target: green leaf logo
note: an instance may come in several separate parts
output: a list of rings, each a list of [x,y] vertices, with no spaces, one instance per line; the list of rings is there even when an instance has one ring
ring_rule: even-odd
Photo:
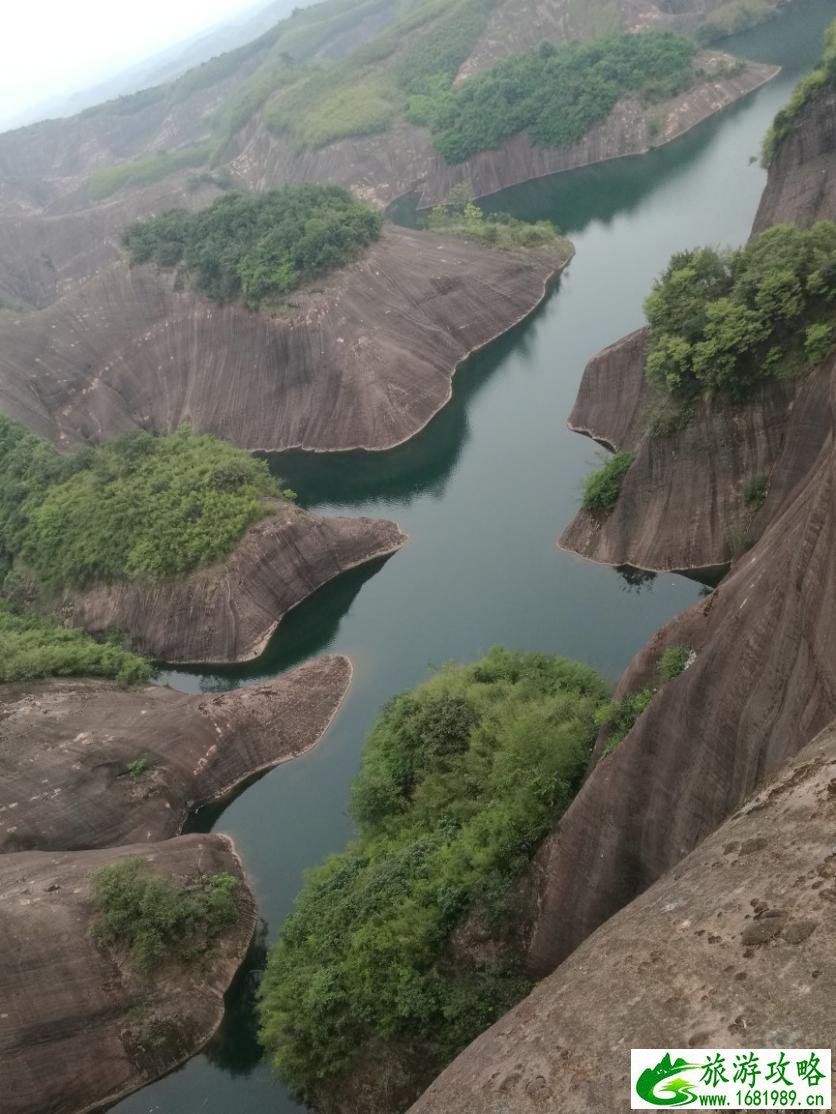
[[[699,1064],[690,1064],[680,1058],[673,1062],[667,1052],[654,1068],[644,1070],[636,1082],[636,1091],[642,1099],[657,1106],[681,1106],[693,1104],[697,1100],[694,1091],[695,1085],[682,1078],[671,1078],[681,1072],[699,1068]]]

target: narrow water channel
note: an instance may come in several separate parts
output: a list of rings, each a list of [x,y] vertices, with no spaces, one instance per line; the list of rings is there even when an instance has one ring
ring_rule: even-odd
[[[636,577],[581,561],[555,548],[555,538],[577,508],[582,477],[597,465],[598,448],[565,428],[585,363],[596,351],[642,324],[642,300],[673,251],[698,243],[739,244],[747,237],[766,177],[757,161],[762,134],[800,76],[820,54],[822,30],[836,12],[833,0],[809,0],[771,23],[730,41],[728,48],[749,58],[783,65],[779,79],[662,151],[520,186],[484,204],[529,219],[551,218],[574,241],[578,255],[536,315],[459,369],[453,402],[415,442],[386,455],[325,457],[294,454],[274,459],[273,466],[300,495],[301,504],[324,513],[363,514],[394,518],[411,537],[406,547],[383,566],[358,571],[327,587],[289,616],[264,658],[248,667],[212,672],[170,672],[163,679],[188,691],[207,691],[254,683],[328,650],[348,654],[356,667],[350,695],[324,741],[308,755],[261,778],[224,808],[199,815],[194,827],[231,834],[254,886],[269,941],[291,908],[304,870],[345,845],[353,830],[345,807],[364,738],[384,700],[424,679],[432,663],[475,658],[497,643],[585,660],[614,680],[652,632],[698,597],[701,586],[680,576]],[[184,1067],[117,1105],[120,1114],[290,1114],[301,1109],[273,1079],[257,1048],[251,993],[257,978],[258,956],[230,994],[227,1020],[211,1047]]]

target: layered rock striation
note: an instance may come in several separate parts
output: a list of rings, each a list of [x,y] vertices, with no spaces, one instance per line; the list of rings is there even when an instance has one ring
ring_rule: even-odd
[[[163,842],[116,849],[75,852],[22,852],[0,856],[0,942],[4,959],[0,967],[0,1076],[3,1081],[3,1110],[9,1114],[76,1114],[96,1110],[177,1066],[207,1042],[222,1020],[225,992],[248,949],[255,925],[254,905],[231,841],[222,835],[187,835]],[[192,883],[204,874],[230,873],[238,880],[234,895],[237,912],[235,924],[216,939],[203,958],[187,965],[166,961],[140,977],[121,954],[96,942],[90,932],[97,912],[91,900],[91,872],[130,855],[140,855],[154,870],[182,884]]]
[[[265,684],[213,695],[191,696],[157,685],[125,690],[110,682],[95,680],[57,680],[3,686],[0,710],[0,853],[26,850],[70,851],[163,840],[179,834],[189,813],[229,795],[238,785],[262,771],[303,753],[319,741],[338,709],[351,681],[351,665],[346,657],[317,658]]]
[[[626,908],[606,922],[520,1004],[466,1049],[411,1108],[412,1114],[536,1114],[557,1109],[563,1114],[588,1114],[630,1108],[630,1048],[830,1046],[836,1038],[836,861],[832,850],[836,818],[836,728],[832,724],[697,849]]]
[[[139,427],[169,432],[185,422],[252,450],[384,450],[399,444],[418,433],[451,398],[453,373],[461,361],[527,316],[545,296],[551,277],[567,263],[572,249],[564,240],[540,249],[501,251],[455,237],[389,227],[361,260],[292,295],[290,306],[281,314],[254,313],[236,305],[218,306],[189,291],[176,290],[176,278],[149,265],[131,268],[120,261],[37,314],[0,314],[0,409],[60,444],[111,437]]]

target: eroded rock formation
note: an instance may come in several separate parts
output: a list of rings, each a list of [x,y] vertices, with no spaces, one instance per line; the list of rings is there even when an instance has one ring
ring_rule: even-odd
[[[497,337],[532,311],[545,295],[550,277],[569,260],[571,247],[564,241],[537,250],[499,251],[457,238],[390,227],[360,261],[293,295],[288,315],[256,314],[235,305],[218,306],[188,291],[176,291],[174,277],[149,266],[131,268],[119,262],[38,313],[0,315],[0,410],[60,443],[114,436],[138,427],[169,431],[186,422],[252,450],[383,450],[399,444],[421,430],[451,397],[453,370],[466,355]]]
[[[224,993],[247,951],[256,921],[253,902],[231,843],[225,836],[187,835],[163,842],[109,850],[64,853],[24,852],[0,856],[0,944],[5,959],[0,969],[0,1077],[3,1083],[2,1109],[7,1114],[82,1114],[114,1100],[168,1071],[193,1054],[212,1036],[222,1017]],[[95,942],[89,931],[96,913],[90,898],[92,871],[130,855],[139,855],[160,872],[181,883],[196,881],[201,874],[229,872],[239,880],[234,896],[238,911],[236,924],[220,936],[205,957],[187,966],[164,962],[147,975],[137,976],[124,956]]]
[[[189,813],[230,794],[237,785],[261,771],[298,755],[317,743],[336,713],[350,683],[351,665],[346,657],[336,656],[313,660],[265,684],[204,696],[187,695],[158,685],[123,690],[111,682],[95,680],[53,680],[24,685],[5,685],[0,693],[0,853],[25,850],[68,851],[162,840],[179,834]]]
[[[347,570],[395,553],[407,538],[393,522],[368,518],[321,517],[283,502],[275,514],[251,527],[224,563],[199,569],[181,578],[154,581],[132,580],[67,592],[58,600],[50,596],[35,601],[39,609],[98,636],[123,631],[135,651],[168,663],[215,664],[247,661],[260,655],[285,614],[326,583]]]
[[[561,1114],[596,1114],[630,1108],[630,1047],[832,1046],[836,1037],[836,863],[832,838],[836,825],[836,726],[830,726],[683,862],[595,932],[525,1000],[467,1048],[411,1108],[412,1114],[531,1114],[560,1110]],[[693,787],[687,784],[677,802],[685,800]]]
[[[765,468],[769,484],[766,502],[748,524],[750,549],[739,556],[718,589],[661,630],[634,660],[619,684],[617,697],[658,681],[655,669],[661,650],[670,645],[687,646],[697,654],[690,668],[662,688],[622,742],[595,766],[585,785],[539,853],[532,876],[534,909],[530,951],[535,970],[549,972],[597,927],[683,857],[737,808],[758,782],[799,751],[836,713],[836,602],[832,573],[836,552],[836,456],[834,452],[835,354],[818,369],[792,386],[786,402],[776,393],[739,409],[708,407],[689,427],[653,444],[639,442],[635,484],[623,487],[634,519],[618,517],[598,534],[576,521],[567,536],[592,545],[603,560],[616,551],[629,560],[639,554],[647,568],[718,564],[726,557],[729,497],[751,467]],[[594,361],[587,373],[573,423],[614,444],[637,436],[636,415],[640,410],[642,338],[639,333]],[[609,413],[615,373],[620,360],[626,360],[625,414]],[[770,173],[773,196],[787,194],[780,181],[792,168],[781,152]],[[806,207],[807,220],[827,213]],[[676,545],[688,558],[666,556]],[[703,530],[689,529],[694,519]]]

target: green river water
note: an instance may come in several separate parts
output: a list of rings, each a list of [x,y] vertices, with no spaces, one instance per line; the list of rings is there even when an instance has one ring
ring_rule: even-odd
[[[555,548],[555,539],[577,508],[582,477],[596,465],[601,450],[565,427],[585,363],[596,351],[642,324],[642,299],[673,251],[698,243],[738,244],[747,237],[766,178],[755,158],[763,133],[801,74],[812,66],[820,51],[822,30],[836,12],[834,0],[810,0],[771,23],[730,40],[728,48],[749,58],[782,64],[782,74],[765,88],[661,151],[519,186],[484,203],[528,219],[551,218],[574,241],[578,255],[537,313],[458,370],[453,402],[410,444],[388,454],[290,455],[275,458],[274,467],[300,495],[301,504],[321,512],[392,517],[410,536],[406,547],[387,562],[355,572],[324,588],[287,618],[267,653],[256,664],[220,672],[169,672],[163,679],[188,691],[217,690],[268,678],[316,654],[334,650],[351,656],[355,671],[351,693],[324,740],[311,753],[264,776],[225,806],[198,815],[192,828],[223,831],[234,837],[266,921],[261,944],[228,996],[227,1020],[210,1047],[179,1070],[116,1105],[119,1114],[290,1114],[301,1109],[274,1080],[258,1049],[252,996],[266,940],[272,940],[300,888],[303,871],[346,844],[353,829],[345,807],[365,736],[384,700],[425,678],[430,664],[475,658],[495,644],[552,652],[588,662],[614,680],[654,630],[699,597],[700,585],[680,576],[635,577],[580,560]]]

